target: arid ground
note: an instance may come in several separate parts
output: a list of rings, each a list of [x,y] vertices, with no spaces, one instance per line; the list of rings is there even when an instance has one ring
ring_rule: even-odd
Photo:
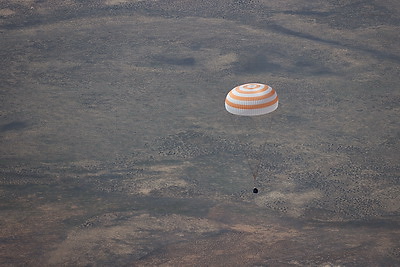
[[[396,0],[126,0],[73,0],[61,1],[39,0],[0,0],[0,266],[400,266],[400,2]],[[275,112],[253,119],[237,118],[225,111],[224,98],[233,87],[249,82],[267,83],[279,94],[279,107]],[[258,178],[253,182],[252,171],[258,167]],[[258,194],[251,193],[254,185],[260,190]]]

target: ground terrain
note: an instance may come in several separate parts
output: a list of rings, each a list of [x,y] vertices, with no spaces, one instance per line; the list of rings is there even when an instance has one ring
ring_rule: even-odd
[[[400,266],[400,187],[399,124],[400,4],[393,0],[339,1],[247,1],[243,0],[203,1],[154,0],[30,1],[0,1],[0,254],[0,266],[158,266]],[[281,104],[275,112],[254,120],[233,117],[224,110],[224,96],[234,87],[247,82],[265,82],[276,89]],[[256,185],[260,192],[254,195],[252,172],[259,165]]]

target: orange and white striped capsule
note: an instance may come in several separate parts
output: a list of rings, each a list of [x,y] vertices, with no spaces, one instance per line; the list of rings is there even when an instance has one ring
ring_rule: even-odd
[[[241,85],[234,88],[227,94],[225,101],[225,107],[227,111],[233,114],[243,116],[253,116],[266,114],[271,112],[277,109],[278,105],[278,97],[275,90],[269,86],[264,84],[256,83],[249,83],[247,84]]]

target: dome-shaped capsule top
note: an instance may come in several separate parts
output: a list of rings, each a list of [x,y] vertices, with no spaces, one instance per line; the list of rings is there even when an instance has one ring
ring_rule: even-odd
[[[225,101],[225,107],[227,111],[233,114],[243,116],[253,116],[266,114],[271,112],[277,109],[278,105],[278,97],[274,89],[267,85],[258,83],[250,83],[238,86],[231,90],[227,95]]]

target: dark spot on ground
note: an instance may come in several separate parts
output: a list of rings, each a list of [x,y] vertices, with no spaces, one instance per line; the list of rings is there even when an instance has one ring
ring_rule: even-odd
[[[262,54],[255,54],[251,55],[242,55],[236,65],[236,68],[237,72],[250,73],[276,72],[280,70],[281,66],[271,61],[266,55]]]
[[[20,121],[14,121],[9,123],[8,123],[2,126],[1,126],[0,130],[1,132],[12,131],[16,131],[21,130],[29,126],[28,125],[26,122]]]
[[[160,55],[154,58],[156,62],[164,64],[182,66],[191,66],[195,65],[196,60],[192,57],[177,57]]]

